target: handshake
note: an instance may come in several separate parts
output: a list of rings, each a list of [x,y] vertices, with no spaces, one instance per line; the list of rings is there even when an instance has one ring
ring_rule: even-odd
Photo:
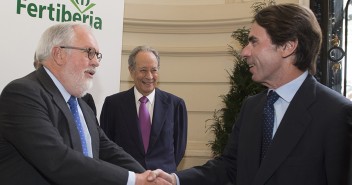
[[[140,174],[136,174],[136,185],[147,185],[151,184],[158,185],[176,185],[176,179],[175,175],[169,174],[159,169],[153,171],[149,170],[145,171],[145,172]]]

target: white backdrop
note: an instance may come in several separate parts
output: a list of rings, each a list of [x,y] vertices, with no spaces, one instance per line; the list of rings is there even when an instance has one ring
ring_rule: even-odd
[[[93,96],[96,103],[98,117],[100,114],[101,108],[105,97],[119,91],[122,42],[123,20],[124,0],[106,0],[102,1],[94,0],[2,0],[2,10],[0,11],[1,21],[0,39],[1,43],[0,48],[1,48],[0,87],[1,92],[6,84],[15,79],[26,75],[34,70],[33,63],[33,57],[41,33],[49,26],[60,22],[64,19],[69,20],[74,18],[79,21],[81,17],[86,17],[86,23],[92,25],[96,37],[98,41],[103,58],[94,78],[94,85],[90,92]],[[85,21],[81,18],[81,22]]]

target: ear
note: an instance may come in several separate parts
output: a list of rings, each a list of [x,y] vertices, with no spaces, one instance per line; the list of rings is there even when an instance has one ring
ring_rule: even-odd
[[[298,44],[298,40],[297,39],[295,40],[289,41],[285,43],[282,47],[282,57],[285,58],[286,58],[294,54],[297,48]]]
[[[132,67],[128,67],[130,74],[131,78],[134,79],[134,77],[133,73],[135,72],[133,68]]]
[[[64,58],[66,54],[60,47],[53,47],[51,51],[51,53],[52,57],[56,64],[61,66],[61,64],[62,66],[65,62]]]
[[[131,75],[135,72],[135,71],[134,67],[129,66],[128,68]]]

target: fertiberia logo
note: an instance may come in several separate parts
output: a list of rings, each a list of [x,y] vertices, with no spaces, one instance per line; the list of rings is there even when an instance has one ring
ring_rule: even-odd
[[[96,4],[94,3],[90,3],[90,0],[66,0],[72,3],[76,10],[69,10],[66,6],[66,4],[55,3],[45,4],[39,4],[34,2],[30,2],[30,0],[17,0],[17,7],[16,14],[23,14],[27,13],[29,16],[42,19],[47,18],[52,21],[62,22],[75,21],[79,21],[85,23],[89,23],[92,28],[102,30],[103,22],[100,17],[94,15],[93,8]]]

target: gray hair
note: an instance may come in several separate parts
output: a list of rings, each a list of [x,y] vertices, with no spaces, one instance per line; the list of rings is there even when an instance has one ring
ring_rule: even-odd
[[[35,53],[36,53],[35,59],[40,62],[41,62],[48,58],[51,54],[51,51],[54,46],[70,45],[75,35],[74,27],[83,27],[87,29],[89,31],[91,31],[91,27],[88,25],[76,22],[71,22],[67,23],[60,23],[52,26],[47,29],[42,35],[40,39]]]
[[[154,54],[157,59],[158,65],[158,69],[160,66],[160,57],[158,51],[157,51],[153,48],[149,46],[144,45],[142,46],[138,46],[132,50],[130,55],[129,56],[128,61],[129,69],[135,69],[136,63],[135,59],[138,53],[141,52],[150,52]]]

